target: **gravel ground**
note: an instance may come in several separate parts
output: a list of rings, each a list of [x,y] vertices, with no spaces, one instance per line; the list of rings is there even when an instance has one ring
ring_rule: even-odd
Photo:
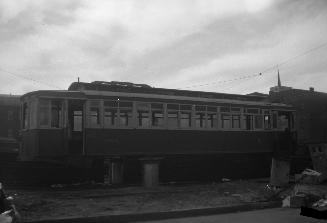
[[[266,189],[267,182],[255,180],[242,181],[235,181],[209,184],[177,185],[165,185],[152,189],[146,189],[142,187],[127,187],[115,188],[108,186],[94,186],[89,187],[81,186],[57,188],[27,189],[13,189],[7,188],[7,194],[14,197],[16,205],[24,220],[34,220],[71,217],[124,214],[178,210],[238,205],[250,202],[255,202],[264,201],[271,196],[271,192]]]

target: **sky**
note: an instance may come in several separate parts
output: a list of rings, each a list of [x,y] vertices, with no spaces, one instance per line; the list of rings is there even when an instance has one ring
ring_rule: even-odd
[[[136,0],[0,0],[0,94],[22,94],[36,90],[65,89],[79,77],[81,82],[104,81],[120,81],[146,84],[156,87],[242,94],[257,92],[268,93],[269,88],[277,84],[277,70],[279,69],[282,85],[303,89],[314,87],[316,91],[327,92],[327,1],[322,0]]]

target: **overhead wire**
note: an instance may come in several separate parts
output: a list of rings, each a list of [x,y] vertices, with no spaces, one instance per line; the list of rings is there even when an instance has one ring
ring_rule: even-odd
[[[34,82],[39,84],[48,86],[49,87],[55,88],[59,90],[61,90],[63,89],[55,85],[51,84],[41,81],[31,78],[27,77],[24,75],[19,74],[15,72],[15,73],[11,71],[6,70],[0,67],[0,71],[1,71],[8,74],[12,75],[19,78]]]
[[[194,88],[212,85],[222,84],[225,83],[232,82],[240,80],[253,78],[257,77],[262,76],[262,74],[274,69],[278,68],[288,63],[293,60],[306,55],[313,52],[314,51],[324,47],[327,46],[327,42],[321,44],[302,53],[294,56],[285,60],[258,73],[248,75],[244,75],[236,78],[225,80],[216,81],[208,83],[200,84],[193,85],[184,87],[185,88]],[[0,67],[0,71],[10,74],[16,77],[31,81],[39,84],[44,85],[61,90],[63,89],[59,87],[58,86],[41,81],[31,78],[25,76],[11,71],[6,70]],[[177,89],[181,89],[183,88],[179,88]]]
[[[216,81],[208,83],[200,84],[193,85],[184,87],[185,88],[194,88],[212,85],[222,84],[224,83],[238,81],[236,80],[248,79],[257,77],[262,76],[262,74],[266,73],[277,68],[277,69],[282,66],[298,58],[306,55],[312,53],[312,52],[324,47],[327,46],[327,42],[323,42],[325,43],[319,45],[304,52],[300,54],[298,54],[270,67],[258,73],[253,74],[249,75],[239,76],[241,77],[225,80]],[[177,89],[181,89],[183,88],[179,88]]]

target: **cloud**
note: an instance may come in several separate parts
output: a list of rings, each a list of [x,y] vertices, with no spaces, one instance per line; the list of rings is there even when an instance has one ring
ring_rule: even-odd
[[[154,85],[159,87],[176,88],[228,79],[233,79],[245,74],[257,73],[266,68],[313,47],[317,44],[325,41],[326,32],[326,5],[324,1],[300,1],[240,0],[222,1],[210,0],[206,1],[198,0],[141,0],[137,1],[131,0],[98,0],[90,1],[65,0],[51,1],[39,0],[29,1],[25,0],[17,1],[0,1],[0,68],[19,73],[40,81],[50,83],[64,89],[79,76],[82,81],[109,80],[129,81]],[[256,81],[231,82],[227,85],[207,85],[195,90],[223,91],[233,93],[248,93],[264,86],[268,89],[274,82],[272,73]],[[285,81],[294,79],[294,74],[303,72],[304,77],[310,73],[321,73],[325,68],[323,60],[327,55],[321,50],[316,60],[307,59],[310,64],[303,63],[298,65],[289,63],[287,69],[280,66]],[[22,80],[0,71],[1,93],[12,92],[23,93],[31,90],[46,89],[52,87]]]

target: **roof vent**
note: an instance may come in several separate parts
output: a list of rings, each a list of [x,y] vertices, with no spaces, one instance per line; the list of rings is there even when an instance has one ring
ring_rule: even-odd
[[[94,81],[92,82],[91,83],[91,84],[102,85],[111,86],[115,86],[130,87],[147,88],[151,88],[151,86],[144,84],[138,84],[127,82],[123,82],[113,81],[109,82],[103,81]]]

